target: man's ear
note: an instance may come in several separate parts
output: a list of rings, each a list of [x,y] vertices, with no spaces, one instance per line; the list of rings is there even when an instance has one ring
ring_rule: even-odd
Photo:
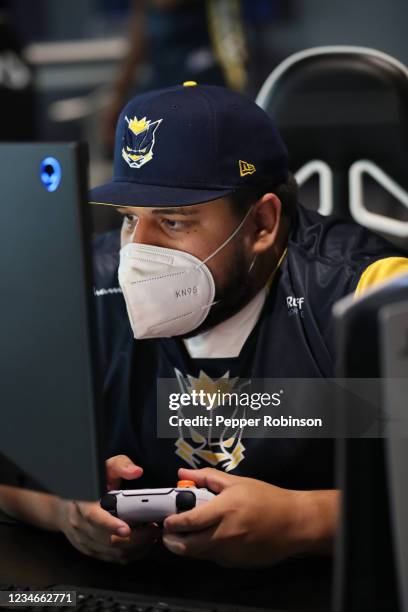
[[[252,249],[254,254],[262,254],[274,245],[277,238],[281,222],[281,201],[274,193],[266,193],[255,203],[254,208],[253,218],[255,225],[255,234]]]

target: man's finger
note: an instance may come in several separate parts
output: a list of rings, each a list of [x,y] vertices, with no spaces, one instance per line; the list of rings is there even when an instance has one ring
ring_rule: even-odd
[[[151,524],[132,529],[130,534],[127,538],[119,537],[114,535],[110,536],[110,540],[113,547],[120,550],[139,549],[143,549],[157,540],[161,531],[157,525]]]
[[[140,478],[143,472],[142,468],[133,463],[131,459],[125,455],[117,455],[107,460],[106,465],[108,489],[119,488],[121,479],[131,480]]]
[[[198,487],[203,487],[208,489],[215,493],[220,493],[223,489],[235,484],[240,477],[231,475],[216,469],[212,468],[194,469],[180,468],[178,472],[179,479],[184,480],[191,480],[195,482]]]
[[[189,556],[200,559],[210,559],[214,560],[213,542],[213,538],[216,527],[212,527],[199,533],[189,534],[163,534],[163,543],[172,553],[184,556]]]
[[[90,520],[84,520],[81,530],[84,535],[88,538],[88,540],[94,544],[101,545],[106,547],[110,547],[111,543],[111,537],[113,537],[112,533],[119,537],[127,537],[131,530],[129,526],[124,527],[119,529],[115,529],[115,531],[106,528],[105,525],[100,526],[96,524]]]
[[[111,515],[100,507],[98,503],[74,502],[83,519],[91,525],[91,531],[94,527],[93,534],[95,529],[103,531],[110,534],[115,534],[126,537],[130,534],[131,529],[125,522]]]
[[[216,496],[215,498],[191,510],[177,514],[172,514],[165,519],[163,526],[166,532],[179,533],[192,532],[201,531],[219,523],[222,519],[224,513],[223,504]]]

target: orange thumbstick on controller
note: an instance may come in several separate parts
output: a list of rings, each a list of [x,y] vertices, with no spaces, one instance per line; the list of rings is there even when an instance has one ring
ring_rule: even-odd
[[[179,480],[177,484],[177,488],[189,488],[196,487],[196,483],[194,481],[190,480]]]

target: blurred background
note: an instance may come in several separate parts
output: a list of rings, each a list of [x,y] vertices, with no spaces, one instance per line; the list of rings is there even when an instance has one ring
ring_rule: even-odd
[[[406,40],[407,0],[358,0],[306,0],[134,0],[0,0],[0,140],[87,140],[90,147],[90,186],[101,183],[110,177],[115,123],[120,110],[129,97],[147,89],[195,80],[201,83],[223,84],[255,97],[263,81],[278,63],[296,51],[320,45],[348,44],[372,47],[390,54],[408,65],[408,46]],[[97,232],[117,222],[110,209],[95,220]]]

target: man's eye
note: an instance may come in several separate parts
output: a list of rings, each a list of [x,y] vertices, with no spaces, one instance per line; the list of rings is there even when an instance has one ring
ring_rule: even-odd
[[[126,214],[124,216],[124,222],[127,226],[131,226],[136,224],[137,220],[137,216],[136,215]]]
[[[172,219],[164,219],[164,223],[167,228],[167,229],[174,230],[180,230],[185,229],[186,225],[186,222]]]

